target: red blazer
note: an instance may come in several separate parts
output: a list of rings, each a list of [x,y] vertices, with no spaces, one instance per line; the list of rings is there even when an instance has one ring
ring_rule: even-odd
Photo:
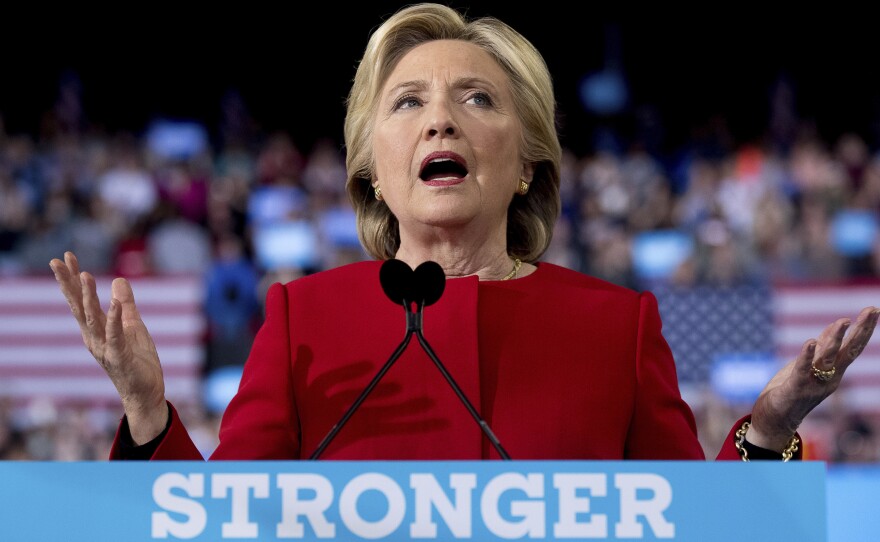
[[[512,459],[704,459],[692,412],[680,395],[672,353],[663,337],[657,302],[652,293],[638,293],[550,263],[541,263],[532,275],[511,281],[480,281],[475,277],[448,279],[442,299],[424,310],[424,336],[459,386],[491,428]],[[219,444],[210,459],[307,459],[405,337],[405,311],[386,297],[379,282],[380,261],[356,263],[310,275],[283,285],[274,283],[267,295],[267,315],[246,363],[240,388],[223,415]],[[500,457],[415,338],[321,456],[322,459],[474,460]],[[152,459],[202,459],[172,406],[172,423]],[[738,459],[731,434],[723,445],[718,459]],[[110,455],[119,458],[119,434]]]

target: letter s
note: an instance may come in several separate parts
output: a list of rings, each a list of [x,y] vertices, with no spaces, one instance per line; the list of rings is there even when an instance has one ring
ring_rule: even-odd
[[[188,476],[178,473],[165,473],[158,477],[153,485],[153,497],[155,504],[167,511],[165,512],[152,512],[152,538],[166,538],[170,535],[179,538],[193,538],[201,534],[206,527],[207,515],[203,506],[198,502],[188,498],[173,494],[171,489],[182,489],[188,497],[194,497],[198,498],[204,496],[204,474],[192,474]],[[181,522],[175,521],[167,512],[173,512],[186,516],[188,520]]]

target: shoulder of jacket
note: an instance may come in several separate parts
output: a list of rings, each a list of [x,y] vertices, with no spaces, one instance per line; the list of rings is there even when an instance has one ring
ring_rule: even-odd
[[[561,288],[598,292],[602,292],[611,295],[617,295],[629,299],[637,299],[641,294],[637,291],[572,269],[549,263],[543,262],[539,264],[542,271],[543,279]]]

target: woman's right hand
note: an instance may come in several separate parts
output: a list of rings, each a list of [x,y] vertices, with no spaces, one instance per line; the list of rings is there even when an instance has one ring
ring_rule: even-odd
[[[85,345],[110,378],[120,396],[134,444],[139,445],[150,441],[164,430],[168,417],[162,369],[154,343],[137,310],[131,285],[126,279],[117,278],[112,281],[110,307],[105,315],[98,298],[94,276],[86,272],[80,272],[76,256],[71,252],[65,252],[63,261],[53,258],[49,264],[74,316],[78,322]]]

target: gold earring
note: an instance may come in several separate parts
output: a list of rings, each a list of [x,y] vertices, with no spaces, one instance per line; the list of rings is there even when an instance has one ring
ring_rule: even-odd
[[[377,185],[374,189],[374,192],[376,200],[382,201],[383,200],[381,188]]]
[[[521,178],[517,192],[520,196],[521,195],[525,196],[529,189],[529,184],[524,181]]]

